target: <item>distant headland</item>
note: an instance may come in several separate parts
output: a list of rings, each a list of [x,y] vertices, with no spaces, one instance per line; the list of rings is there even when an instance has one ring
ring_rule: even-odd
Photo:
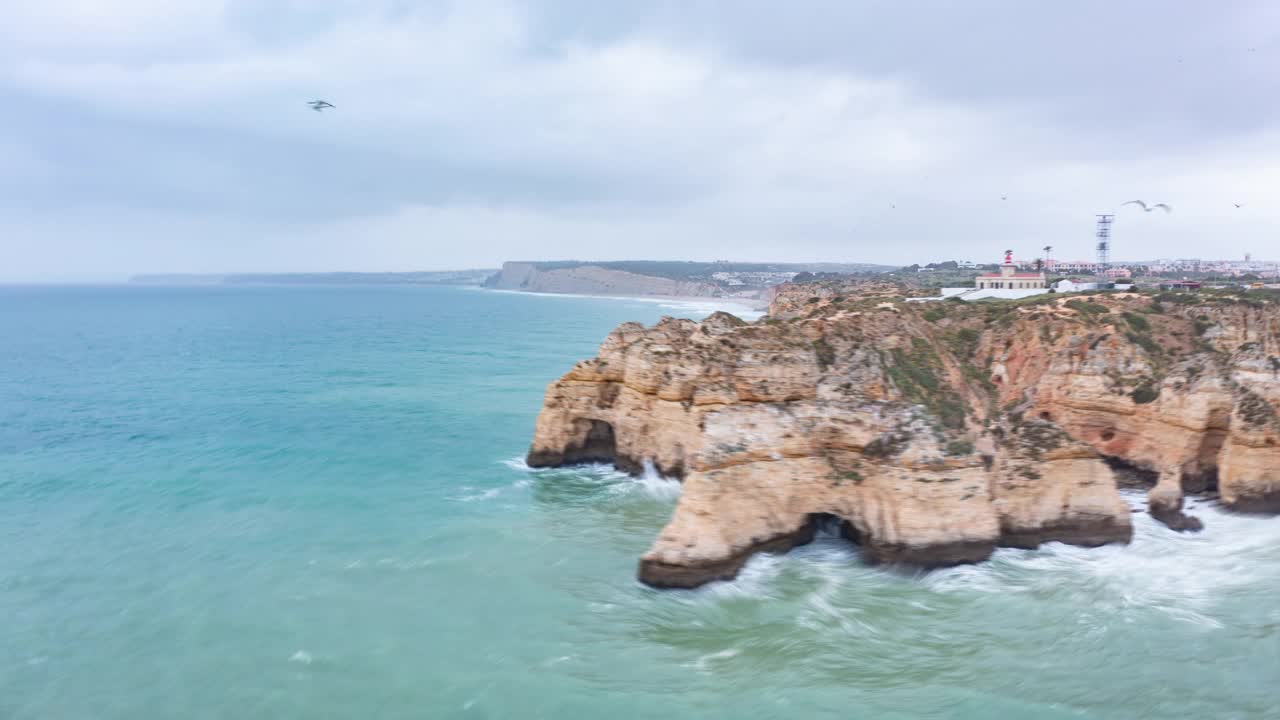
[[[200,274],[169,273],[165,274],[142,274],[131,277],[129,282],[133,284],[172,285],[342,285],[365,284],[456,285],[479,285],[497,271],[493,269],[470,269],[450,271],[370,272],[264,273]]]
[[[506,262],[500,271],[486,280],[484,287],[528,292],[597,295],[699,297],[750,300],[762,298],[770,288],[792,280],[799,274],[876,274],[898,269],[892,266],[860,263],[779,263],[662,261],[555,261],[551,262],[521,261]]]

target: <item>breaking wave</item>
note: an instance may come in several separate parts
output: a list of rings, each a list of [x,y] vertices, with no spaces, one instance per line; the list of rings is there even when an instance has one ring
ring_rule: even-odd
[[[501,462],[509,469],[528,475],[515,483],[520,486],[541,482],[546,483],[564,483],[568,485],[583,485],[588,490],[600,490],[615,496],[628,497],[641,497],[666,503],[677,501],[682,487],[678,480],[660,475],[651,461],[645,460],[643,473],[637,477],[618,470],[611,465],[596,463],[554,468],[530,468],[523,458],[513,458]]]
[[[1210,501],[1192,501],[1187,508],[1206,523],[1201,533],[1177,533],[1147,515],[1142,493],[1132,493],[1125,496],[1134,510],[1134,537],[1131,544],[1086,548],[1050,542],[1035,550],[999,549],[988,562],[926,572],[869,566],[861,561],[857,547],[826,530],[812,543],[783,554],[753,555],[734,580],[709,584],[694,590],[669,593],[679,604],[715,604],[751,599],[762,603],[792,596],[801,588],[794,614],[796,625],[816,631],[820,629],[866,638],[884,629],[862,619],[860,610],[885,595],[903,595],[903,613],[932,614],[936,606],[996,595],[1086,609],[1080,623],[1132,623],[1155,614],[1210,631],[1224,627],[1234,604],[1255,602],[1280,583],[1280,521],[1271,517],[1235,514]]]

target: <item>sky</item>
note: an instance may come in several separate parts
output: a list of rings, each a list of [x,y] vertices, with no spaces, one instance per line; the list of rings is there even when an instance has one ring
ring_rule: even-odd
[[[792,0],[606,2],[599,0],[420,2],[387,0],[0,0],[0,281],[108,280],[146,272],[435,270],[486,267],[517,259],[636,259],[909,263],[951,259],[995,262],[1006,247],[1027,258],[1049,244],[1059,259],[1091,258],[1095,214],[1115,212],[1114,259],[1280,257],[1280,2],[1259,1]],[[1171,215],[1120,205],[1131,198],[1173,205]],[[337,106],[319,114],[305,104],[319,97]]]

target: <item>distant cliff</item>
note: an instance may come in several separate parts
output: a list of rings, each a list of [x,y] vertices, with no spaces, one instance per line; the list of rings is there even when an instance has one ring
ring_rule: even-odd
[[[984,560],[999,546],[1030,548],[1051,540],[1088,546],[1130,540],[1130,510],[1117,488],[1144,487],[1151,515],[1177,529],[1195,530],[1200,521],[1182,514],[1184,493],[1211,493],[1236,511],[1280,513],[1280,299],[1274,294],[1054,296],[1016,302],[908,303],[870,282],[859,287],[788,285],[777,291],[770,315],[753,324],[719,312],[701,323],[667,318],[652,328],[624,323],[605,340],[596,358],[584,361],[548,388],[527,461],[534,467],[602,460],[635,471],[647,460],[685,484],[672,519],[640,561],[639,578],[654,586],[687,587],[734,575],[753,552],[783,550],[810,540],[821,519],[835,519],[868,560],[932,566]]]
[[[362,284],[480,285],[495,272],[490,269],[471,270],[445,271],[292,273],[179,274],[145,274],[132,277],[129,282],[136,284],[171,285],[189,285],[254,284],[263,285]]]
[[[486,281],[486,287],[534,292],[582,294],[617,295],[703,296],[714,297],[723,295],[724,291],[718,286],[709,282],[686,281],[607,268],[594,265],[543,269],[535,262],[505,262],[501,271]]]
[[[552,262],[505,262],[501,271],[486,280],[486,288],[535,292],[604,295],[645,295],[723,297],[758,296],[767,288],[792,279],[796,274],[804,272],[853,273],[872,273],[886,270],[883,266],[860,264],[817,264],[645,261],[616,261],[598,262],[556,261]]]

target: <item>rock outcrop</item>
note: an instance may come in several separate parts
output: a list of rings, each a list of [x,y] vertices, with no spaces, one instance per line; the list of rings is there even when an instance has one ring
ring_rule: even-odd
[[[1280,512],[1280,305],[1271,296],[1043,296],[1026,302],[904,303],[877,284],[821,294],[802,284],[778,290],[769,316],[751,325],[721,312],[699,322],[667,318],[651,328],[625,323],[605,340],[596,358],[581,362],[548,389],[527,460],[532,467],[601,460],[631,471],[651,460],[660,472],[684,479],[683,494],[668,525],[639,563],[640,580],[659,587],[688,587],[733,576],[753,552],[784,550],[812,539],[817,522],[835,517],[868,561],[930,566],[981,561],[999,546],[1030,548],[1052,540],[1088,546],[1129,541],[1132,513],[1117,489],[1117,470],[1147,487],[1151,514],[1178,529],[1196,529],[1199,521],[1181,513],[1187,492],[1217,492],[1226,507],[1253,512]]]

